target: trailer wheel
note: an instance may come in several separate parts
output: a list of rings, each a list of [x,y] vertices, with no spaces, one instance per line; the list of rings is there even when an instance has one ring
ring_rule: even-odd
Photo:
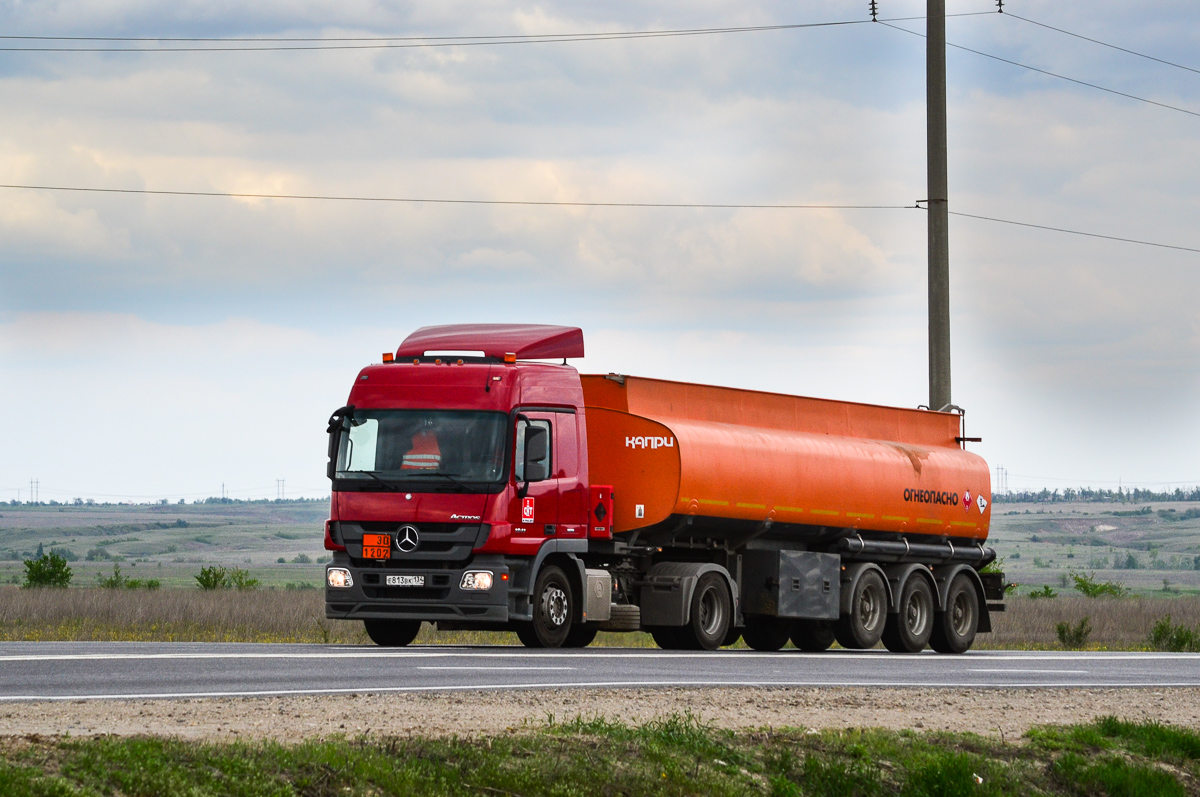
[[[562,569],[554,565],[543,567],[536,580],[533,598],[533,619],[531,623],[521,623],[516,630],[518,637],[526,647],[543,648],[557,648],[563,646],[571,630],[574,610],[574,599],[569,581]]]
[[[835,627],[835,639],[844,649],[868,649],[875,646],[879,641],[883,632],[887,614],[887,594],[882,577],[875,570],[869,570],[861,575],[854,586],[850,603],[850,613],[839,618]]]
[[[821,652],[830,648],[835,640],[833,623],[829,621],[805,619],[795,621],[790,639],[797,649],[807,652]]]
[[[933,631],[935,607],[932,590],[925,578],[914,574],[906,582],[902,590],[897,612],[888,616],[882,637],[885,647],[890,651],[900,653],[916,653],[924,649]]]
[[[421,622],[414,620],[397,620],[365,619],[364,624],[365,630],[368,636],[376,645],[388,647],[403,647],[411,643],[419,633]]]
[[[599,625],[595,623],[588,623],[586,624],[575,624],[568,633],[562,647],[567,648],[581,648],[586,647],[593,642],[599,631]]]
[[[779,651],[788,641],[792,630],[791,623],[780,618],[761,615],[746,616],[746,623],[741,634],[749,647],[759,651]]]
[[[951,582],[946,595],[946,609],[935,615],[932,633],[928,644],[937,652],[959,654],[964,652],[970,648],[978,630],[979,616],[979,603],[975,588],[968,576],[960,572]]]

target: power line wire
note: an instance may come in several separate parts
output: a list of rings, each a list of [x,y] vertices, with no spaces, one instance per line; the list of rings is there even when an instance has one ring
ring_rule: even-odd
[[[662,38],[739,33],[748,33],[857,25],[872,22],[865,19],[814,23],[618,32],[427,37],[332,37],[328,38],[278,37],[239,38],[235,37],[202,37],[182,38],[160,37],[69,37],[2,35],[0,40],[15,41],[78,42],[180,43],[245,44],[256,46],[138,47],[114,47],[0,46],[0,51],[25,52],[169,52],[285,51],[430,48],[435,47],[554,43]],[[974,16],[993,12],[971,12],[947,16]],[[913,21],[924,17],[899,17],[889,21]]]
[[[185,197],[360,202],[497,206],[570,207],[669,209],[735,209],[787,210],[810,209],[868,210],[925,210],[920,199],[912,205],[880,204],[768,203],[679,203],[504,200],[334,195],[274,194],[236,192],[164,190],[58,186],[23,184],[0,184],[0,189]],[[955,216],[1133,244],[1190,252],[1200,253],[1200,249],[1109,235],[954,211],[949,212]]]
[[[949,215],[1011,225],[1057,232],[1081,236],[1097,238],[1127,243],[1196,253],[1200,253],[1200,248],[1187,247],[1108,235],[1038,224],[1002,219],[986,216],[950,211]]]
[[[1096,84],[1055,73],[964,46],[946,42],[947,46],[951,47],[1042,74],[1109,93],[1193,116],[1200,117],[1200,112],[1194,111],[1123,92]],[[925,39],[924,34],[906,29],[902,27],[883,22],[886,27]]]
[[[916,209],[917,205],[868,205],[808,203],[800,204],[693,203],[614,202],[503,200],[329,195],[272,194],[231,192],[107,188],[9,184],[0,184],[0,189],[17,189],[51,191],[149,195],[231,198],[337,201],[430,204],[514,206],[537,206],[687,209]]]
[[[1194,73],[1200,74],[1200,69],[1194,68],[1122,47],[1040,22],[1009,12],[1005,12],[1005,16],[1014,18],[1030,24],[1051,30],[1086,41],[1159,63]]]

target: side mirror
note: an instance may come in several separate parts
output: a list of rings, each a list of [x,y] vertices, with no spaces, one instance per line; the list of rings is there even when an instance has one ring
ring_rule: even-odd
[[[345,419],[352,417],[355,408],[353,404],[337,409],[330,417],[327,428],[328,439],[328,447],[327,478],[334,480],[340,439],[340,435],[344,425]]]
[[[525,431],[524,470],[524,481],[529,482],[541,481],[548,478],[548,465],[547,460],[549,437],[548,430],[543,427],[530,425]]]

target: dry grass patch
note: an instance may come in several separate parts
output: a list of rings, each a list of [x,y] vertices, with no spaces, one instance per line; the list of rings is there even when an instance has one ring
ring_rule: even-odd
[[[1200,597],[1158,598],[1127,597],[1092,599],[1080,596],[1035,599],[1019,596],[1008,600],[1006,612],[992,615],[993,633],[979,635],[976,647],[994,649],[1062,649],[1056,633],[1056,624],[1063,622],[1074,624],[1087,616],[1092,630],[1084,647],[1090,649],[1131,650],[1148,649],[1148,636],[1155,623],[1165,615],[1170,615],[1173,623],[1195,628],[1200,625]]]
[[[144,641],[285,642],[369,644],[360,622],[325,619],[323,591],[315,590],[200,591],[195,589],[113,590],[92,588],[31,590],[2,587],[0,591],[0,641]],[[1054,627],[1061,622],[1075,623],[1087,616],[1092,629],[1086,645],[1088,649],[1147,650],[1147,638],[1156,621],[1169,613],[1174,624],[1200,628],[1200,597],[1095,599],[1065,596],[1052,599],[1011,598],[1006,613],[993,615],[993,633],[978,636],[976,647],[992,649],[1061,649]],[[417,644],[519,645],[516,635],[508,632],[438,632],[426,623],[418,637]],[[653,640],[644,633],[601,633],[594,644],[600,646],[654,648]]]

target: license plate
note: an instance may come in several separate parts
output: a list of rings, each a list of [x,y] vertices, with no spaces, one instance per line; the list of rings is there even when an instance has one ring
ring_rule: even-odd
[[[417,587],[423,587],[425,584],[425,575],[390,575],[386,577],[386,586]]]
[[[391,536],[387,534],[363,534],[363,558],[368,559],[386,559],[390,558],[391,543]]]

